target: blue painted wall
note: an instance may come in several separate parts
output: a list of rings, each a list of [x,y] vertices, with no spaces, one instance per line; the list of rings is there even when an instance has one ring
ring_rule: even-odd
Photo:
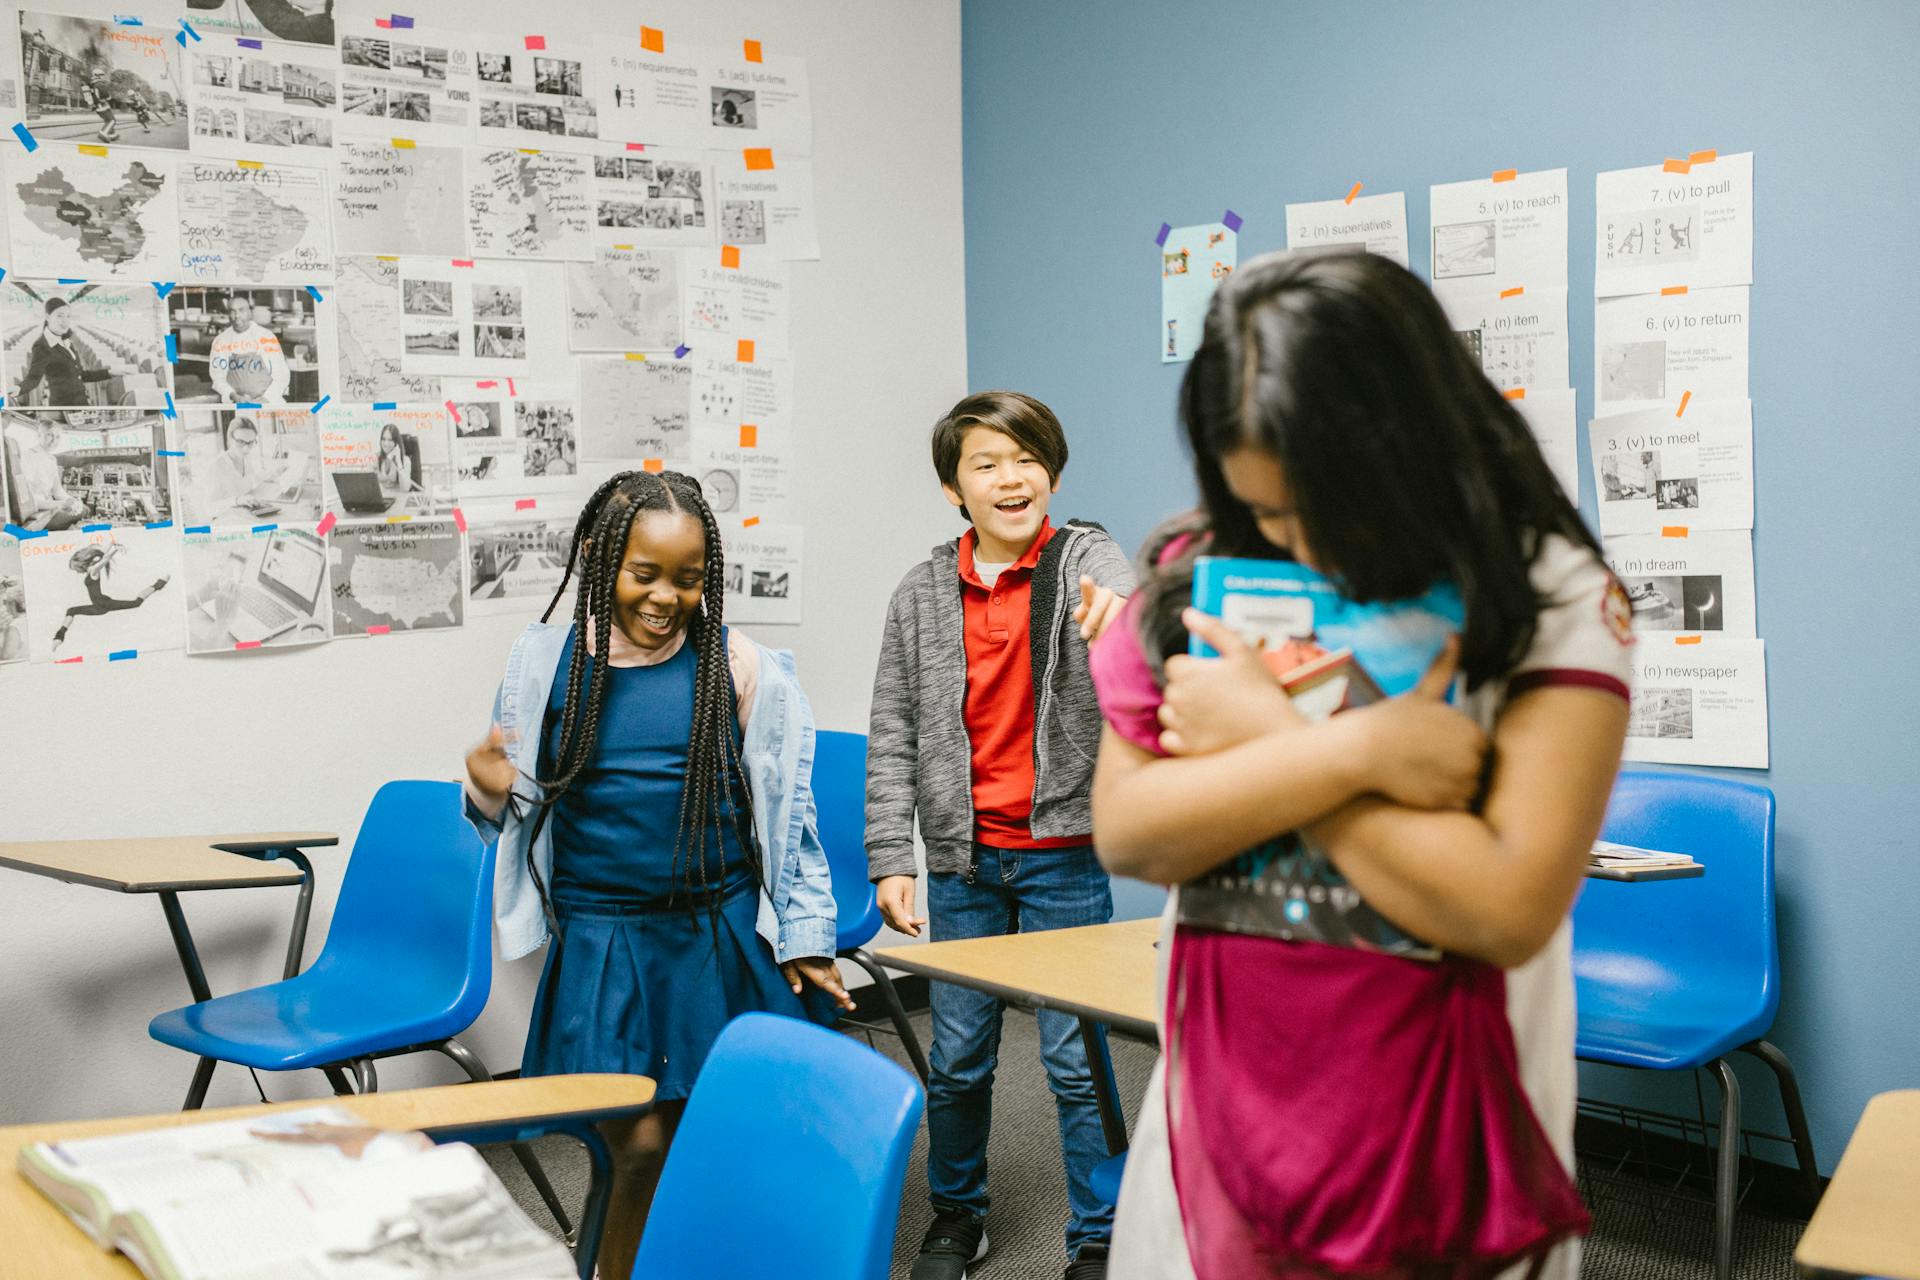
[[[1912,726],[1920,716],[1920,555],[1913,514],[1920,481],[1915,435],[1920,339],[1920,8],[1900,0],[1816,5],[1778,0],[1612,3],[1299,0],[1217,0],[1194,6],[1121,0],[964,0],[963,51],[969,372],[971,386],[1025,389],[1060,412],[1075,452],[1055,511],[1100,519],[1128,546],[1193,493],[1171,411],[1183,365],[1161,366],[1156,229],[1242,214],[1241,259],[1284,245],[1284,203],[1340,197],[1358,180],[1372,193],[1405,190],[1415,270],[1427,271],[1428,186],[1506,169],[1569,169],[1572,374],[1583,424],[1592,407],[1593,175],[1703,148],[1755,152],[1756,221],[1751,353],[1757,468],[1755,547],[1761,632],[1768,642],[1773,769],[1735,774],[1769,784],[1779,796],[1778,891],[1785,988],[1774,1036],[1800,1068],[1824,1168],[1831,1169],[1868,1095],[1920,1082],[1920,796]],[[1692,1111],[1693,1089],[1588,1075],[1587,1089]],[[1751,1115],[1769,1119],[1771,1088],[1744,1070]],[[1581,429],[1584,509],[1594,507]]]

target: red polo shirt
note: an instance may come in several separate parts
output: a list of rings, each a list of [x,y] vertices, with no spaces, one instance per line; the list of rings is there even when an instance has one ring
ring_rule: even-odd
[[[996,848],[1039,849],[1068,847],[1091,843],[1090,835],[1043,839],[1032,836],[1030,821],[1035,780],[1033,735],[1035,710],[1030,647],[1032,575],[1043,550],[1057,530],[1044,520],[1040,531],[1021,559],[1002,571],[991,588],[980,579],[975,568],[976,531],[970,529],[960,540],[958,569],[962,584],[967,674],[964,720],[971,748],[971,785],[977,842]]]

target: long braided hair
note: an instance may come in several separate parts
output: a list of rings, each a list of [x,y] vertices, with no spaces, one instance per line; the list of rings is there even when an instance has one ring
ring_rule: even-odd
[[[727,822],[756,880],[762,879],[762,856],[753,826],[750,787],[737,744],[735,693],[723,626],[725,565],[720,531],[697,480],[678,472],[624,472],[603,483],[587,501],[575,529],[564,575],[541,620],[550,619],[576,575],[574,635],[552,778],[541,778],[543,820],[594,757],[606,686],[616,588],[633,522],[644,512],[679,512],[695,517],[704,529],[705,565],[700,605],[688,622],[688,638],[696,652],[695,698],[673,855],[675,897],[685,890],[687,910],[717,915],[727,846],[720,823]],[[533,840],[528,841],[529,868],[551,922],[554,915],[545,887],[532,865]]]

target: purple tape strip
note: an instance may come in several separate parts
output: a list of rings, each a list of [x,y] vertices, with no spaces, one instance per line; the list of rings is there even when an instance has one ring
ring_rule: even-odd
[[[415,20],[410,16],[395,13],[390,16],[390,26],[394,29],[413,29]]]
[[[238,47],[259,50],[263,48],[262,43],[258,40],[243,38],[236,38],[236,44]]]
[[[1172,230],[1170,223],[1163,222],[1160,227],[1156,237],[1156,244],[1163,248]]]
[[[1243,225],[1243,219],[1235,212],[1230,209],[1223,215],[1222,222],[1228,229],[1237,233]]]
[[[689,353],[690,348],[684,344],[676,347],[674,354],[676,358],[683,358]]]

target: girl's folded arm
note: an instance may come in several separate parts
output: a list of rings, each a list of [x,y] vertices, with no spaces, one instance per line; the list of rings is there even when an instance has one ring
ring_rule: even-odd
[[[1362,797],[1307,829],[1369,904],[1402,928],[1443,948],[1510,968],[1525,962],[1547,943],[1570,908],[1606,807],[1625,735],[1627,705],[1611,692],[1549,686],[1519,695],[1504,709],[1494,730],[1494,772],[1481,814],[1414,810],[1374,797]]]
[[[1245,850],[1328,815],[1368,789],[1360,719],[1341,717],[1320,724],[1269,733],[1203,756],[1158,757],[1130,741],[1109,725],[1104,731],[1093,783],[1093,811],[1096,846],[1101,862],[1112,872],[1167,885],[1190,880]]]

